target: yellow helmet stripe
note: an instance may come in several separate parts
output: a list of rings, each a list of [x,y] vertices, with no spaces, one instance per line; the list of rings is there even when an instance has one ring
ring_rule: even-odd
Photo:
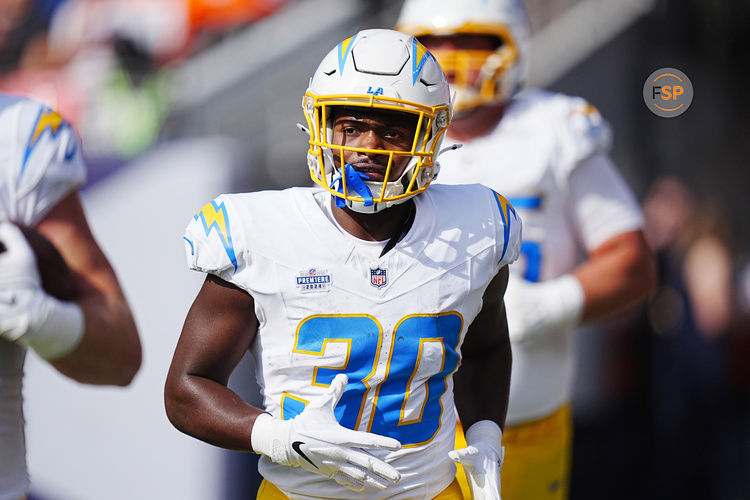
[[[340,73],[343,73],[346,60],[350,52],[354,41],[358,35],[355,34],[354,36],[347,39],[343,41],[339,44],[338,53],[339,69]]]

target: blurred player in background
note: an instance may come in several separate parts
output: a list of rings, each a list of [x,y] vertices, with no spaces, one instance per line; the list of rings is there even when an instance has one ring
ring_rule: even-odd
[[[26,350],[31,348],[61,373],[81,383],[126,386],[131,382],[141,364],[141,347],[133,317],[113,270],[90,232],[77,190],[85,179],[85,168],[77,138],[71,126],[56,112],[32,100],[0,94],[0,500],[19,500],[29,492],[29,479],[25,462],[24,420],[22,410],[22,377]],[[42,245],[31,243],[39,240],[37,234],[51,242],[62,257],[57,265]]]
[[[265,478],[258,499],[313,498],[342,499],[362,498],[461,499],[452,459],[468,463],[489,498],[499,498],[502,430],[504,425],[510,370],[510,348],[502,299],[507,279],[507,266],[520,252],[520,221],[504,198],[482,185],[428,187],[438,168],[434,161],[451,117],[449,84],[433,56],[411,36],[388,30],[365,30],[339,44],[321,61],[302,103],[311,137],[308,160],[311,176],[320,187],[221,196],[205,206],[189,223],[185,238],[189,266],[208,275],[187,317],[165,385],[167,416],[180,430],[217,446],[261,453],[260,470]],[[254,355],[266,410],[250,406],[226,386],[230,375],[248,348]],[[467,428],[468,447],[454,451],[456,409]]]
[[[572,327],[583,321],[604,319],[625,310],[646,296],[654,282],[652,259],[641,232],[642,217],[634,197],[609,158],[610,130],[596,109],[582,99],[538,90],[522,90],[528,64],[529,28],[523,5],[514,0],[405,0],[396,28],[415,36],[433,52],[446,73],[455,94],[455,115],[446,140],[463,143],[463,148],[442,157],[439,181],[447,184],[478,182],[507,195],[524,220],[524,240],[519,263],[511,267],[511,277],[505,298],[514,359],[505,443],[508,452],[503,472],[503,496],[507,499],[561,499],[567,496],[572,437],[570,402],[573,376]],[[583,251],[588,258],[578,262]]]

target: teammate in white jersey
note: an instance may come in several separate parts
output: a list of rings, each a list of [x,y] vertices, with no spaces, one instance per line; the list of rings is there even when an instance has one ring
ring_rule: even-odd
[[[24,422],[21,396],[24,359],[28,348],[32,348],[61,373],[81,383],[128,386],[141,364],[141,350],[135,323],[112,268],[90,232],[77,191],[85,178],[85,169],[77,138],[72,128],[58,113],[39,103],[25,98],[0,94],[0,241],[4,247],[0,254],[0,500],[18,500],[26,495],[30,486],[25,460]],[[31,226],[55,246],[72,272],[68,288],[70,301],[58,300],[42,288],[34,252],[18,226]]]
[[[452,459],[471,464],[489,499],[499,498],[502,430],[505,417],[511,358],[502,298],[507,280],[507,265],[519,255],[521,223],[506,199],[482,185],[428,187],[439,167],[435,160],[451,116],[449,85],[432,55],[412,37],[390,30],[365,30],[337,45],[322,61],[302,102],[311,138],[308,161],[311,177],[320,187],[219,196],[192,218],[185,235],[188,266],[208,275],[187,317],[165,386],[168,418],[182,431],[218,446],[261,453],[260,470],[265,479],[257,496],[261,499],[461,499]],[[227,388],[228,378],[248,348],[254,356],[265,409],[253,408]],[[456,409],[468,427],[469,446],[454,451]]]
[[[610,131],[597,110],[581,99],[537,90],[521,91],[528,61],[529,31],[523,6],[514,0],[405,0],[396,28],[419,38],[441,63],[455,93],[455,114],[446,142],[463,143],[463,147],[442,157],[440,183],[478,182],[505,193],[524,220],[524,240],[519,262],[512,266],[506,300],[507,314],[514,359],[505,444],[507,451],[503,474],[503,496],[507,499],[561,499],[567,496],[572,436],[570,405],[573,372],[572,327],[583,321],[604,319],[636,303],[648,293],[654,281],[652,262],[641,232],[642,217],[636,201],[609,158]],[[578,255],[588,254],[582,263]]]

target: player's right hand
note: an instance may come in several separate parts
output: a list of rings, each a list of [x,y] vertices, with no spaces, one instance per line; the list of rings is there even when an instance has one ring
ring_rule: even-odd
[[[0,241],[5,249],[0,255],[0,337],[10,341],[15,341],[25,334],[43,306],[43,291],[34,253],[21,231],[16,225],[10,222],[4,221],[0,223]]]
[[[297,467],[334,479],[338,483],[354,491],[362,491],[367,485],[383,490],[400,480],[400,473],[393,467],[369,453],[366,449],[376,449],[392,451],[400,449],[401,445],[397,440],[380,435],[348,429],[340,425],[334,416],[334,410],[343,393],[348,380],[347,375],[339,374],[334,379],[325,395],[311,401],[297,417],[284,421],[267,414],[259,415],[254,424],[251,437],[253,449],[270,457],[276,463]]]
[[[82,311],[77,304],[62,302],[47,294],[42,287],[34,251],[19,227],[10,222],[2,221],[0,225],[0,240],[4,248],[0,255],[0,338],[32,348],[42,357],[49,360],[56,359],[71,352],[81,341],[84,331],[84,317]]]

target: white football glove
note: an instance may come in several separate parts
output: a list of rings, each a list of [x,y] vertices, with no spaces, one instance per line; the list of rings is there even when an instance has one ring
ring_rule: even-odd
[[[363,449],[379,449],[393,451],[400,449],[401,445],[397,440],[380,435],[348,429],[340,425],[334,416],[334,409],[342,395],[349,378],[345,374],[339,374],[334,379],[325,395],[311,401],[297,417],[284,421],[265,413],[258,416],[252,429],[251,440],[254,451],[266,455],[274,462],[300,468],[329,478],[354,491],[362,491],[367,485],[383,490],[400,480],[400,473],[393,467]]]
[[[482,420],[475,423],[467,429],[465,436],[467,443],[467,447],[449,452],[449,457],[455,462],[462,465],[466,474],[473,500],[501,500],[500,472],[504,456],[504,449],[501,444],[502,440],[502,430],[495,422],[488,420]]]
[[[0,337],[4,339],[33,349],[44,358],[51,360],[62,356],[72,351],[81,340],[84,329],[84,321],[81,309],[75,304],[60,301],[48,295],[42,288],[35,255],[24,235],[14,223],[2,221],[0,225],[0,240],[6,249],[0,253]]]
[[[537,283],[532,283],[518,276],[511,277],[504,297],[510,338],[512,342],[517,343],[531,342],[557,330],[579,323],[583,312],[585,298],[583,289],[577,278],[569,273],[554,279]]]

